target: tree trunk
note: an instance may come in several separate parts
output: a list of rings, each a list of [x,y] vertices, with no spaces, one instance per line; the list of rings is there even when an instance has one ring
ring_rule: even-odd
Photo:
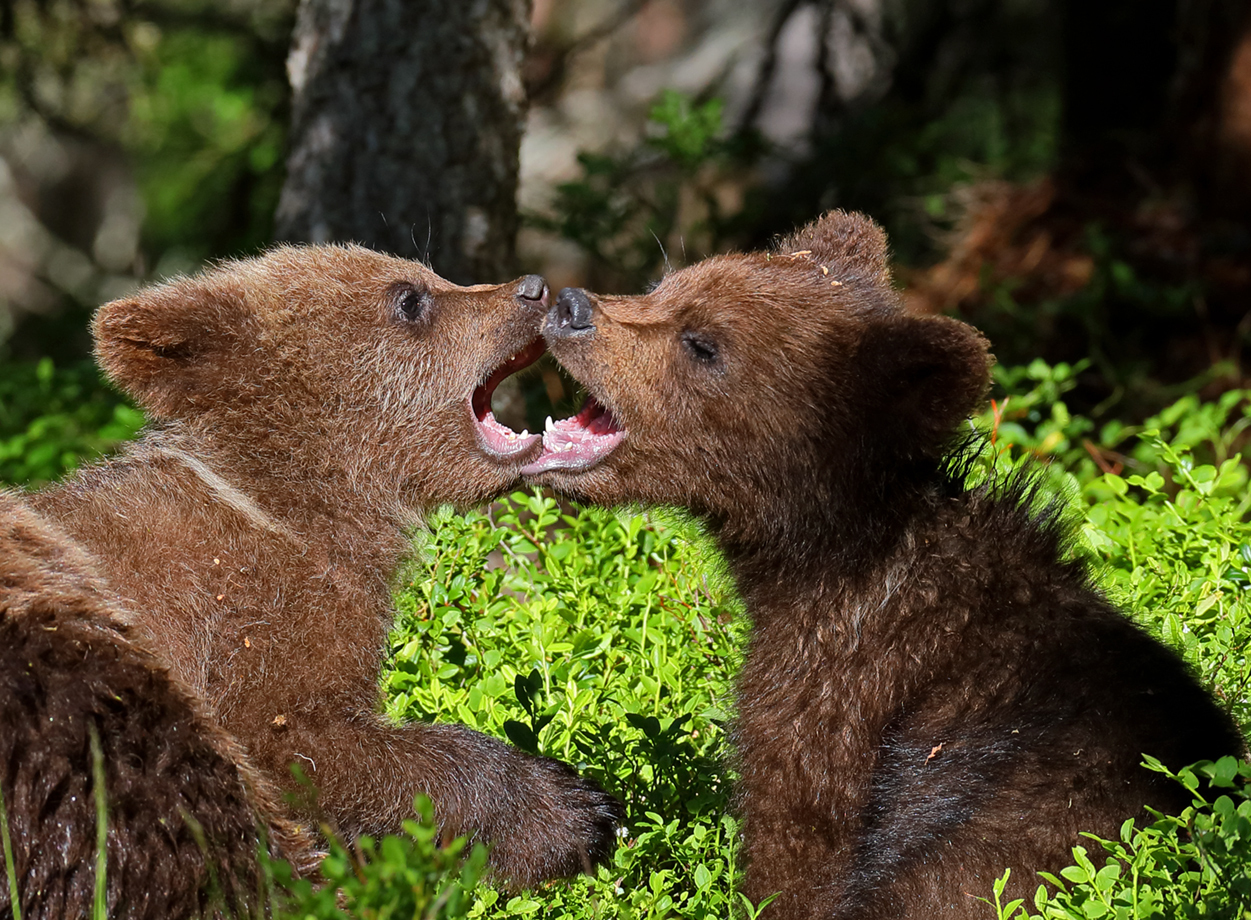
[[[380,250],[428,261],[440,274],[459,283],[501,281],[513,271],[518,153],[526,102],[519,68],[528,36],[530,0],[301,0],[287,66],[294,94],[288,174],[276,215],[276,237],[293,241],[354,241]]]

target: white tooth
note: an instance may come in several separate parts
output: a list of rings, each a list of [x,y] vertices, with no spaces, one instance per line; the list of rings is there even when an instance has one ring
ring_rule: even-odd
[[[549,414],[546,419],[545,424],[545,432],[550,432],[554,430],[554,423],[552,418]]]
[[[529,437],[530,433],[527,429],[523,429],[518,436],[522,438]]]

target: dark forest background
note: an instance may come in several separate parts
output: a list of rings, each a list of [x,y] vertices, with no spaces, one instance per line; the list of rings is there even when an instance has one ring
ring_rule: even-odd
[[[1245,384],[1244,354],[1251,328],[1251,33],[1246,0],[712,0],[429,0],[0,0],[0,479],[39,482],[134,431],[143,420],[97,379],[89,360],[88,316],[95,306],[146,282],[193,269],[207,260],[254,253],[276,240],[351,239],[428,262],[462,284],[540,271],[555,288],[575,283],[606,291],[637,291],[667,270],[719,250],[758,246],[833,206],[867,211],[891,232],[898,279],[910,309],[958,314],[985,330],[1004,366],[1040,359],[1077,365],[1069,405],[1097,421],[1140,419],[1188,391],[1208,397]],[[538,416],[569,395],[567,383],[549,366],[499,395],[501,416]]]

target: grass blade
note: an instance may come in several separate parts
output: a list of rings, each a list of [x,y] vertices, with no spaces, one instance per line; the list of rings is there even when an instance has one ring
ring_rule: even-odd
[[[9,885],[13,920],[21,920],[21,913],[12,843],[9,831],[7,811],[2,789],[0,789],[0,844],[2,844],[6,871]]]
[[[107,817],[104,760],[98,731],[94,723],[88,722],[90,740],[97,824],[96,844],[97,848],[94,898],[92,920],[108,920],[106,891],[107,883],[106,871]]]

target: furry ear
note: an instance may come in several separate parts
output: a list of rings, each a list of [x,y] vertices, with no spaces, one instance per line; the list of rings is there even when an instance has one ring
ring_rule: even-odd
[[[911,315],[896,311],[889,318],[873,322],[861,342],[859,353],[861,378],[871,390],[867,401],[878,423],[892,432],[890,449],[909,455],[941,453],[958,426],[977,409],[989,386],[993,358],[988,352],[988,341],[973,327],[948,317]]]
[[[93,320],[96,359],[109,378],[152,415],[159,418],[187,417],[209,405],[216,391],[235,389],[225,383],[238,377],[235,365],[242,353],[241,344],[252,334],[255,321],[241,290],[218,272],[156,286],[100,307]]]
[[[863,214],[833,210],[779,242],[775,250],[780,254],[811,253],[812,259],[832,269],[836,266],[841,276],[857,275],[890,288],[891,282],[888,260],[889,251],[886,235],[880,226]]]

